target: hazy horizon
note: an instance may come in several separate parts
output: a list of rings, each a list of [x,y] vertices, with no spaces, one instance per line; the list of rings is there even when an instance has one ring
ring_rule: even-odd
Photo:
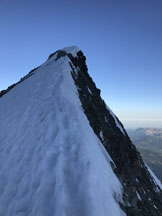
[[[155,128],[162,129],[162,121],[149,121],[149,120],[147,121],[134,120],[136,121],[131,120],[133,121],[129,120],[130,121],[120,119],[126,129],[131,129],[146,128]]]

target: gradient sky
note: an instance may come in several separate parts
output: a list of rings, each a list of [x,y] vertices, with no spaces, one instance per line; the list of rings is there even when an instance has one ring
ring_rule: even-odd
[[[18,80],[32,69],[41,64],[46,60],[49,54],[63,47],[75,45],[82,49],[87,58],[87,63],[90,74],[98,87],[101,89],[102,95],[108,105],[122,121],[126,127],[162,127],[162,0],[104,0],[93,1],[60,0],[1,0],[0,5],[0,90],[4,89]]]

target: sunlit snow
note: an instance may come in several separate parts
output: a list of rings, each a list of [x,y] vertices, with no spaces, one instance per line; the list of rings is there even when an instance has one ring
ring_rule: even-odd
[[[69,58],[65,56],[56,61],[50,59],[36,70],[34,74],[14,88],[0,99],[0,216],[108,216],[117,216],[124,215],[119,206],[116,200],[122,201],[122,188],[109,163],[109,156],[96,136],[91,128],[87,119],[83,112],[76,88],[71,75],[71,69],[68,62]],[[72,48],[72,55],[78,49]]]

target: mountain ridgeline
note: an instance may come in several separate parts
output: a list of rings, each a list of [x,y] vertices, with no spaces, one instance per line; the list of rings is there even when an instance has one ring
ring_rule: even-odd
[[[161,215],[162,213],[162,199],[160,189],[155,184],[153,179],[147,169],[139,153],[136,148],[132,143],[121,123],[116,116],[116,121],[113,116],[103,100],[100,96],[100,90],[96,88],[96,86],[91,77],[89,76],[87,67],[85,61],[85,57],[81,51],[79,51],[75,59],[71,54],[67,54],[74,65],[70,64],[72,69],[72,76],[78,89],[79,97],[81,101],[84,112],[88,118],[89,122],[95,133],[98,137],[115,163],[115,166],[112,165],[113,169],[115,173],[118,177],[123,186],[123,194],[124,206],[121,202],[121,208],[129,215]],[[117,120],[122,130],[117,126],[116,122]],[[76,73],[75,68],[78,68]]]
[[[0,201],[0,205],[5,205],[0,211],[0,215],[8,216],[12,215],[51,216],[99,216],[149,216],[162,216],[162,192],[160,187],[147,167],[136,148],[132,143],[127,133],[122,124],[105,103],[100,95],[100,91],[96,86],[89,74],[86,64],[86,59],[81,50],[76,47],[72,47],[59,50],[49,56],[48,60],[41,66],[33,70],[26,76],[17,83],[0,93],[0,112],[5,114],[0,116],[0,126],[4,134],[0,135],[1,146],[1,153],[3,157],[1,161],[0,177],[4,176],[2,182],[0,189],[2,193]],[[7,106],[14,103],[12,117],[8,117],[11,111]],[[11,126],[18,122],[19,128],[15,129]],[[11,192],[9,193],[1,187],[6,186]],[[12,191],[12,185],[16,185]],[[118,191],[114,188],[120,187]],[[7,214],[4,213],[8,207]],[[15,165],[11,166],[14,160]],[[3,170],[7,169],[8,174]],[[11,102],[15,97],[15,102]],[[33,200],[36,195],[35,202]]]

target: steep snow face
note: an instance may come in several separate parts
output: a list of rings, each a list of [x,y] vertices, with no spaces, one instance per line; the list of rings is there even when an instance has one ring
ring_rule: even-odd
[[[55,61],[56,55],[54,56],[37,69],[33,75],[16,86],[9,92],[0,99],[0,200],[0,215],[5,216],[81,216],[116,216],[125,215],[120,208],[116,200],[122,202],[122,188],[109,163],[111,159],[98,139],[91,128],[87,119],[83,112],[76,88],[71,75],[71,69],[69,65],[69,58],[66,56],[62,57]],[[63,49],[74,55],[78,48],[73,47]]]

